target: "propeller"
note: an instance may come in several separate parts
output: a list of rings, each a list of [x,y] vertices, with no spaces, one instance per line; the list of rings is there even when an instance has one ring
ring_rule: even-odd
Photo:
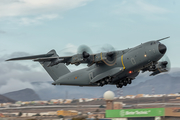
[[[100,45],[92,46],[92,47],[94,51],[94,53],[98,53],[97,54],[93,54],[92,50],[86,45],[80,45],[78,48],[72,45],[65,48],[60,52],[63,53],[67,55],[72,55],[73,57],[72,61],[71,59],[71,64],[74,64],[79,65],[81,63],[87,63],[89,67],[90,66],[95,63],[98,62],[102,61],[103,62],[109,66],[113,66],[116,62],[116,52],[114,48],[113,46],[112,48],[112,46],[108,44],[105,44],[102,46],[103,45],[99,46]],[[97,49],[94,49],[95,47],[98,48],[98,52]]]
[[[77,50],[77,54],[82,54],[83,58],[87,59],[90,55],[91,53],[92,55],[92,50],[86,45],[83,45],[79,46]]]
[[[160,73],[165,72],[169,72],[171,67],[171,63],[169,58],[165,55],[158,61],[158,63],[154,66],[154,70],[152,67],[153,73],[149,75],[152,76],[153,76]]]
[[[116,62],[116,57],[117,59],[115,49],[112,45],[108,44],[104,44],[101,48],[101,52],[105,52],[102,54],[105,54],[106,59],[104,59],[104,63],[105,63],[109,66],[113,66]]]
[[[166,72],[170,71],[171,67],[171,63],[169,57],[166,55],[164,55],[159,61],[161,64],[161,66],[163,70],[162,72],[165,71]]]
[[[112,45],[108,44],[105,44],[100,48],[101,52],[111,52],[115,51],[115,49]]]

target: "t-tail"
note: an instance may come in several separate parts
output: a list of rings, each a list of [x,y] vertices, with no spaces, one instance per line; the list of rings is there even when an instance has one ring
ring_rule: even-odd
[[[59,77],[60,77],[70,72],[70,70],[63,64],[65,63],[59,63],[59,59],[60,60],[58,55],[57,54],[55,50],[52,50],[50,51],[46,54],[37,55],[31,56],[22,57],[14,58],[6,60],[6,61],[21,60],[30,60],[37,61],[41,64],[51,77],[55,82]]]

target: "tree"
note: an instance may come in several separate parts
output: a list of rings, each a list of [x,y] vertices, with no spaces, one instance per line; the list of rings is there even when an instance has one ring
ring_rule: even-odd
[[[100,104],[99,108],[105,108],[105,106],[101,105]]]
[[[87,116],[82,116],[78,117],[72,118],[72,120],[86,120]]]
[[[57,116],[60,118],[64,118],[64,116],[62,115]]]
[[[20,112],[19,111],[18,116],[22,116],[22,112]]]
[[[100,110],[98,109],[96,109],[95,112],[100,112]]]
[[[95,117],[95,120],[99,120],[97,114]]]
[[[38,113],[35,115],[33,116],[42,116]]]

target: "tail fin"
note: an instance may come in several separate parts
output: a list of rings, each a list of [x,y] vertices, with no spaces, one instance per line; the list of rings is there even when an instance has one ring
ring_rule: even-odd
[[[70,72],[70,70],[63,64],[65,63],[60,63],[56,65],[49,67],[48,66],[50,63],[50,61],[40,61],[40,63],[48,73],[55,82],[59,77],[64,75]],[[58,57],[58,55],[57,55],[55,50],[50,50],[52,51],[48,52],[48,54],[54,54],[50,57]]]
[[[54,81],[58,79],[59,77],[64,75],[70,72],[68,68],[63,64],[65,63],[60,63],[56,65],[49,67],[47,67],[51,65],[49,64],[54,61],[52,60],[56,60],[59,59],[59,56],[57,55],[55,50],[52,50],[50,51],[46,54],[37,55],[29,56],[14,58],[12,58],[5,61],[23,60],[30,60],[39,61],[41,64],[52,78]]]

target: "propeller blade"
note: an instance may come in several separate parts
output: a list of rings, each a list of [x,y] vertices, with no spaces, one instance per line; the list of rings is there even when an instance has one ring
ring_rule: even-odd
[[[101,52],[114,52],[115,50],[115,49],[112,45],[108,44],[104,44],[100,49],[101,49]]]
[[[79,45],[77,52],[78,54],[82,54],[83,58],[87,58],[91,55],[89,54],[92,54],[92,50],[90,49],[91,48],[86,45],[81,45],[80,47]]]
[[[171,67],[171,63],[169,57],[166,55],[165,55],[158,61],[163,63],[161,64],[164,65],[166,70],[169,71],[170,71]]]

